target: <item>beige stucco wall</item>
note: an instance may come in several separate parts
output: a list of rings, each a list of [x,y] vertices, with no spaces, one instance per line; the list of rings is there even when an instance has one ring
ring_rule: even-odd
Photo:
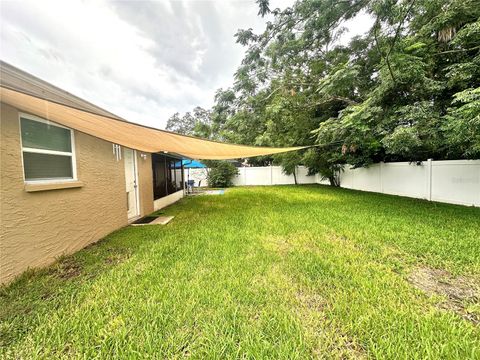
[[[52,262],[60,255],[70,254],[103,237],[115,230],[127,224],[127,208],[125,192],[125,176],[123,160],[117,162],[112,153],[112,144],[82,133],[74,131],[78,180],[83,183],[83,187],[33,192],[26,192],[23,178],[18,111],[7,105],[1,103],[0,124],[0,193],[1,199],[0,222],[0,284],[8,282],[28,268],[34,268],[44,266]],[[153,211],[152,176],[150,154],[146,160],[138,158],[139,170],[140,196],[142,215]]]

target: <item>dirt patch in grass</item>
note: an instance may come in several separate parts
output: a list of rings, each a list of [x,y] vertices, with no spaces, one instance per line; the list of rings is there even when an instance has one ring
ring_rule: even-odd
[[[297,278],[286,272],[282,263],[275,263],[263,274],[255,277],[252,281],[252,288],[261,289],[269,288],[281,295],[283,304],[289,307],[302,326],[305,337],[310,349],[310,358],[367,359],[367,352],[354,337],[344,331],[339,325],[328,318],[327,314],[331,306],[323,295],[315,289],[303,285]],[[286,239],[281,237],[270,237],[267,243],[280,244],[282,248]],[[262,320],[262,315],[257,312],[253,312],[249,319],[253,323]],[[295,245],[288,241],[290,250]]]
[[[84,261],[76,256],[67,256],[60,258],[57,262],[53,264],[49,271],[53,276],[61,280],[71,280],[79,278],[86,279],[90,279],[94,278],[111,267],[113,267],[125,262],[131,257],[132,253],[130,249],[118,248],[109,248],[95,253],[96,259],[94,263],[90,263]]]
[[[310,310],[311,311],[323,311],[324,308],[326,304],[325,300],[319,295],[314,293],[304,292],[306,291],[299,290],[296,294],[296,298],[302,306],[304,306]]]
[[[476,324],[480,323],[480,318],[478,314],[471,313],[467,311],[466,307],[468,303],[475,303],[479,301],[480,297],[480,284],[475,279],[464,276],[454,276],[445,270],[422,267],[414,270],[409,277],[409,281],[417,288],[423,291],[429,296],[436,295],[443,296],[446,300],[441,303],[441,307],[455,312],[464,318]]]
[[[336,343],[330,345],[328,349],[333,355],[334,353],[334,358],[342,359],[368,359],[367,354],[365,350],[357,343],[347,338],[349,337],[339,335],[339,337]],[[323,350],[320,351],[316,350],[313,353],[314,357],[319,359],[326,358]]]
[[[264,247],[268,250],[275,252],[281,255],[286,255],[294,251],[309,251],[318,252],[318,246],[317,242],[320,240],[315,237],[315,235],[307,231],[300,231],[292,234],[286,235],[270,235],[265,238],[264,243]]]
[[[297,313],[302,321],[302,325],[307,329],[307,333],[313,343],[317,345],[312,350],[312,356],[315,358],[324,358],[326,352],[334,355],[333,357],[341,359],[366,359],[366,352],[356,341],[336,327],[325,315],[325,311],[328,311],[328,304],[321,295],[306,289],[299,289],[295,294],[295,299],[298,304]]]
[[[131,254],[128,252],[119,252],[117,253],[113,253],[109,255],[105,258],[105,263],[109,265],[116,265],[124,262],[130,258]]]
[[[60,259],[54,268],[54,275],[61,279],[69,279],[77,277],[81,274],[82,270],[82,266],[75,258],[71,257],[67,257]]]
[[[293,244],[286,237],[280,236],[276,236],[272,235],[267,237],[264,242],[264,247],[268,250],[275,252],[281,255],[285,255],[292,250],[293,246]]]

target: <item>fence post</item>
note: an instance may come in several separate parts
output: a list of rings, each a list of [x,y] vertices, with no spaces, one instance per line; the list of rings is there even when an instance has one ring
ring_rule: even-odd
[[[427,200],[431,201],[432,199],[432,159],[428,159],[427,162],[427,167],[426,172],[427,170],[427,177],[426,175],[427,181]]]
[[[382,160],[379,165],[379,169],[380,185],[380,189],[381,193],[384,193],[384,188],[383,175],[383,171],[384,163]]]
[[[270,165],[270,185],[274,185],[273,182],[273,168],[271,163]]]

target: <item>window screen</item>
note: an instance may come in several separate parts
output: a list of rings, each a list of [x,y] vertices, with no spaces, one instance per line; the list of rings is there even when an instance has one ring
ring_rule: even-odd
[[[49,124],[23,118],[21,119],[22,137],[22,144],[24,148],[29,148],[51,150],[65,152],[71,152],[71,137],[70,130]]]
[[[34,153],[30,152],[24,152],[23,157],[25,173],[25,178],[28,180],[36,180],[58,178],[69,179],[73,178],[71,157],[67,156]]]
[[[24,170],[25,180],[29,181],[42,180],[69,179],[73,179],[74,177],[72,142],[72,137],[71,130],[51,124],[22,117],[20,120],[21,126],[21,132]]]

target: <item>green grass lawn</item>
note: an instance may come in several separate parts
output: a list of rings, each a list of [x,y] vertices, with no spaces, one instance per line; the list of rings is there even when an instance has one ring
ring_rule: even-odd
[[[185,199],[165,211],[166,215],[176,215],[168,226],[127,227],[70,257],[66,257],[47,269],[26,274],[13,284],[0,290],[0,357],[11,358],[198,358],[304,359],[309,357],[328,358],[453,359],[480,358],[479,298],[452,299],[439,293],[420,290],[412,284],[411,277],[420,269],[438,269],[454,283],[480,284],[480,209],[434,203],[412,199],[319,186],[232,188],[222,196],[198,196]]]

